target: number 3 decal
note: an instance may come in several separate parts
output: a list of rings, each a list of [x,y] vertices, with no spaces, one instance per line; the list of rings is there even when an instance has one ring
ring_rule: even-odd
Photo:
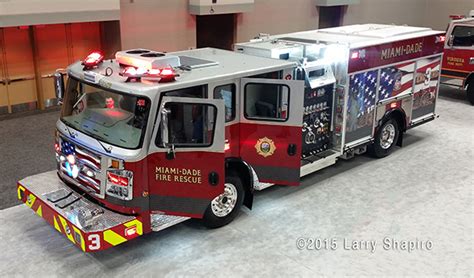
[[[88,245],[89,249],[90,250],[99,250],[100,248],[100,236],[97,234],[91,234],[88,236],[88,240],[90,241],[89,247]]]

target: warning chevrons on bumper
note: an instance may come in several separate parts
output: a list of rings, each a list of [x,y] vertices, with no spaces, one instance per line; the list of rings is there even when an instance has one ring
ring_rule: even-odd
[[[48,203],[39,196],[37,196],[31,192],[24,186],[19,183],[17,187],[18,199],[25,203],[29,207],[38,215],[43,218],[59,232],[67,237],[75,245],[85,252],[92,252],[104,250],[128,241],[143,234],[143,224],[140,218],[136,218],[132,220],[115,226],[105,230],[86,231],[75,225],[64,216],[54,209],[54,205]]]

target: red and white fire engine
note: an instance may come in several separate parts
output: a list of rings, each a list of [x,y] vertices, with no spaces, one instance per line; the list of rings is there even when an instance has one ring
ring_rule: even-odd
[[[67,84],[64,89],[63,75],[58,73],[55,78],[57,93],[63,102],[55,139],[57,170],[25,178],[18,183],[18,198],[85,252],[103,250],[152,231],[158,231],[191,218],[199,218],[207,227],[220,227],[233,220],[243,204],[251,209],[254,190],[261,190],[274,184],[298,186],[301,177],[333,164],[340,158],[347,159],[368,149],[377,157],[388,156],[396,144],[401,145],[403,133],[411,128],[434,119],[443,47],[442,33],[426,28],[385,25],[365,24],[274,36],[263,36],[250,42],[236,45],[236,52],[208,48],[169,53],[138,49],[117,52],[114,60],[104,60],[102,53],[94,52],[82,61],[72,64],[67,70]]]
[[[474,9],[468,17],[460,16],[451,16],[451,21],[447,29],[445,46],[443,63],[442,64],[442,83],[448,85],[457,87],[466,90],[468,99],[474,106]]]

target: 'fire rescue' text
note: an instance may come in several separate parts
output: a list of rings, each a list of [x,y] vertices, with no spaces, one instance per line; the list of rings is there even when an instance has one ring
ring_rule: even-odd
[[[176,168],[166,167],[156,167],[155,171],[156,181],[175,182],[183,183],[202,184],[201,171],[202,170],[196,169]]]

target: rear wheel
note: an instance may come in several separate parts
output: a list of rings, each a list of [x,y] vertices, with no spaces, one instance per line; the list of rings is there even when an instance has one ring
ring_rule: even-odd
[[[239,177],[233,173],[226,176],[225,183],[224,192],[211,201],[204,215],[203,219],[203,223],[206,227],[211,228],[218,228],[223,226],[231,222],[237,216],[240,211],[241,207],[243,203],[245,192],[241,181]]]
[[[383,123],[377,130],[375,137],[374,143],[369,147],[369,152],[375,157],[380,158],[388,156],[393,150],[397,142],[400,135],[400,130],[397,121],[392,118],[390,118]]]
[[[474,105],[474,80],[470,82],[467,89],[467,98],[472,105]]]

